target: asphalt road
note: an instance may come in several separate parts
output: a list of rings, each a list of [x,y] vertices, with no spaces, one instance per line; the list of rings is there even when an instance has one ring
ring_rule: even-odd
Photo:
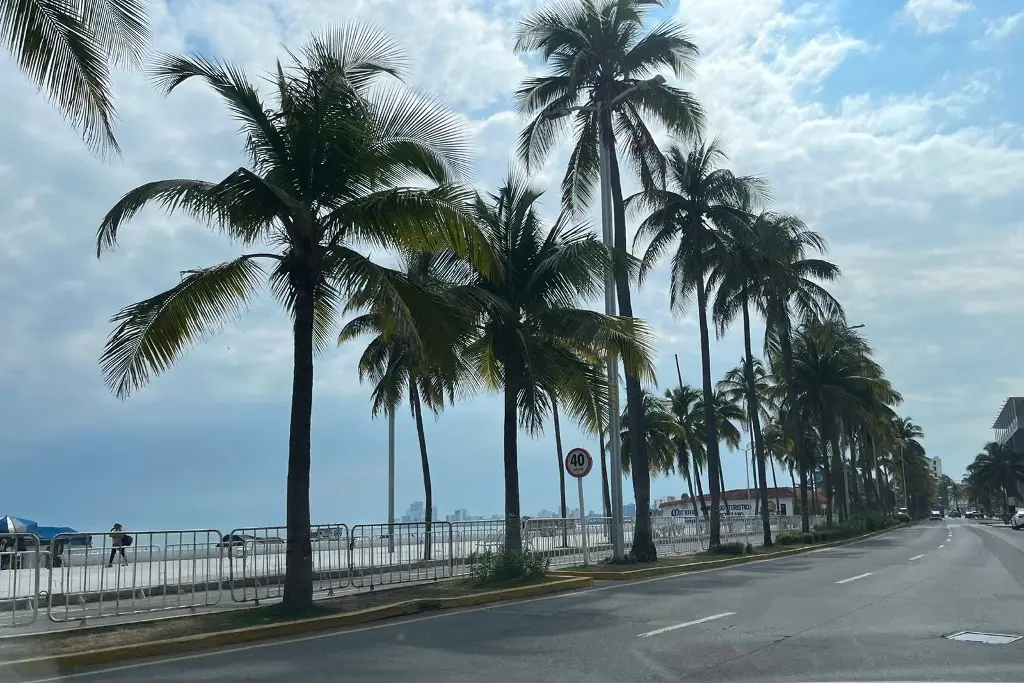
[[[964,630],[1024,635],[1024,533],[956,519],[927,523],[854,545],[789,558],[628,585],[602,585],[590,591],[384,623],[339,633],[232,648],[213,653],[152,661],[67,677],[98,683],[199,681],[271,683],[281,681],[458,683],[463,681],[568,683],[678,681],[1024,681],[1024,639],[1005,646],[951,641],[941,636]]]

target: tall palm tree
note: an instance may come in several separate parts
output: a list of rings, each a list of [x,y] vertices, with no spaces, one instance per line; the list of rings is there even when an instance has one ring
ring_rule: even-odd
[[[558,138],[572,131],[575,144],[562,183],[563,207],[574,213],[589,207],[600,175],[601,153],[605,154],[611,189],[615,260],[614,278],[619,315],[633,316],[628,266],[625,209],[618,162],[619,144],[642,179],[664,178],[663,161],[648,124],[657,122],[675,135],[687,137],[700,133],[705,116],[694,96],[661,80],[649,80],[661,70],[671,70],[678,78],[689,77],[698,50],[678,23],[666,21],[645,32],[645,23],[651,10],[668,4],[666,0],[570,0],[555,3],[524,18],[516,28],[514,49],[518,53],[539,53],[549,70],[545,75],[526,79],[514,96],[518,110],[532,118],[520,136],[519,155],[530,170],[547,158]],[[657,559],[650,526],[650,473],[642,443],[633,457],[634,472],[632,477],[637,513],[631,556],[641,561]],[[641,379],[627,370],[625,374],[627,404],[634,433],[642,432]],[[562,114],[575,107],[584,107],[570,117]]]
[[[708,275],[713,265],[726,249],[729,236],[719,227],[742,219],[744,212],[741,207],[753,205],[767,193],[764,184],[754,176],[738,176],[719,166],[727,158],[720,139],[709,142],[699,140],[687,151],[674,144],[666,154],[667,184],[659,184],[648,177],[641,192],[630,199],[630,204],[650,211],[637,229],[635,242],[649,241],[641,266],[641,277],[657,264],[667,250],[673,249],[669,304],[675,313],[683,314],[690,298],[695,295],[700,335],[704,402],[712,406],[714,388],[712,383],[710,341],[708,323]],[[708,457],[711,494],[711,529],[709,542],[712,546],[720,544],[720,461],[718,429],[713,411],[708,416]]]
[[[562,526],[563,546],[567,545],[568,541],[567,534],[568,530],[567,521],[567,510],[565,469],[561,433],[561,428],[557,405],[557,397],[552,395],[551,400],[552,418],[554,430],[556,451],[556,457],[558,461],[560,500],[560,516],[562,520]]]
[[[421,460],[425,505],[424,559],[431,560],[433,509],[432,485],[423,418],[424,405],[436,415],[444,408],[446,402],[452,403],[472,386],[455,346],[428,352],[418,338],[394,330],[400,329],[393,312],[372,301],[370,311],[353,318],[343,327],[338,340],[339,345],[368,334],[374,335],[359,359],[358,368],[360,380],[369,379],[375,384],[371,396],[372,414],[394,414],[405,394],[415,423]],[[401,257],[401,270],[409,282],[429,291],[443,283],[447,259],[442,255],[418,252]],[[440,292],[435,300],[435,319],[455,328],[464,317]]]
[[[968,477],[979,491],[985,491],[990,498],[996,496],[1001,499],[1003,515],[1009,515],[1008,499],[1010,494],[1014,494],[1020,484],[1024,482],[1024,457],[1013,451],[1009,444],[1002,444],[993,441],[987,443],[967,469]]]
[[[294,354],[287,483],[287,558],[284,605],[302,609],[312,604],[309,492],[310,440],[315,355],[333,340],[332,327],[341,308],[374,305],[391,313],[395,332],[419,341],[427,351],[454,346],[448,328],[433,321],[433,298],[397,271],[377,264],[357,249],[363,244],[403,252],[449,247],[468,254],[468,243],[478,244],[463,210],[468,195],[454,183],[468,167],[468,146],[457,116],[400,88],[379,88],[380,80],[401,74],[401,52],[387,36],[357,24],[314,36],[287,70],[280,65],[271,82],[273,100],[267,103],[238,67],[198,58],[161,56],[154,70],[155,81],[167,93],[195,77],[212,87],[242,126],[249,163],[218,182],[184,179],[152,181],[127,192],[102,220],[97,237],[98,255],[114,247],[120,227],[150,203],[204,222],[242,244],[257,249],[227,262],[186,272],[175,287],[120,310],[100,360],[109,387],[121,398],[172,366],[181,351],[245,309],[264,282],[292,317]]]
[[[680,433],[680,426],[673,411],[670,400],[653,394],[644,389],[643,400],[645,432],[643,439],[646,443],[652,475],[656,476],[672,474],[677,470],[677,444]],[[620,417],[621,431],[623,472],[629,474],[632,469],[632,454],[637,447],[634,436],[629,429],[628,411],[624,411]]]
[[[578,307],[599,292],[602,280],[610,265],[607,251],[585,226],[572,225],[563,215],[550,228],[542,223],[535,204],[542,194],[512,171],[496,193],[476,199],[477,220],[497,264],[490,272],[472,271],[465,287],[466,308],[479,306],[478,336],[466,349],[467,360],[486,384],[504,392],[504,450],[506,546],[510,551],[521,551],[518,458],[518,429],[539,432],[550,409],[551,395],[557,395],[561,408],[573,419],[591,425],[601,424],[600,412],[607,410],[606,380],[597,363],[609,353],[619,356],[632,373],[653,380],[650,334],[639,321],[600,314]]]
[[[696,484],[702,512],[707,518],[708,511],[704,495],[701,472],[707,465],[707,440],[704,420],[701,390],[690,385],[683,384],[680,376],[680,383],[677,388],[666,390],[665,396],[669,399],[679,430],[677,449],[677,468],[681,473],[684,464],[689,465],[688,471],[692,469],[692,476],[687,476],[696,517],[697,511],[697,500],[694,496],[692,485]]]
[[[816,251],[823,254],[826,249],[826,241],[821,235],[808,229],[798,218],[784,221],[765,221],[760,223],[758,242],[768,256],[760,261],[761,277],[755,303],[766,323],[765,350],[782,391],[787,418],[792,424],[796,460],[800,475],[802,526],[804,532],[810,531],[810,502],[808,498],[808,469],[812,460],[806,443],[808,433],[807,416],[799,405],[795,375],[792,340],[794,320],[834,319],[843,320],[843,307],[818,281],[832,282],[842,274],[838,266],[823,259],[808,257],[808,252]]]
[[[21,70],[39,90],[45,90],[50,100],[82,135],[90,149],[97,152],[120,151],[113,132],[115,109],[110,88],[110,65],[138,67],[143,61],[150,40],[144,0],[0,0],[0,36]]]
[[[771,545],[770,519],[767,508],[767,461],[761,430],[762,409],[752,348],[751,321],[751,309],[761,292],[763,284],[772,271],[772,256],[771,243],[773,236],[801,230],[801,226],[793,216],[766,211],[755,214],[747,209],[735,220],[727,220],[722,223],[730,239],[723,240],[718,259],[709,275],[709,286],[717,287],[713,310],[713,317],[718,337],[722,336],[737,316],[741,317],[744,337],[744,354],[741,375],[746,390],[736,398],[743,397],[750,422],[751,437],[754,447],[762,520],[763,543],[766,547]],[[767,377],[767,372],[761,367],[762,377]]]

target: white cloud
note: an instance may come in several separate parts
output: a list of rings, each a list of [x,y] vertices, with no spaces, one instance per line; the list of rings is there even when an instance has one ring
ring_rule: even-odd
[[[954,27],[964,13],[972,9],[971,3],[964,0],[907,0],[904,11],[920,33],[932,35],[944,32]]]
[[[994,20],[986,20],[985,25],[984,40],[989,41],[1000,41],[1008,37],[1020,29],[1024,24],[1024,12],[1020,12],[1015,14],[1001,17]]]
[[[985,105],[1008,87],[985,69],[953,81],[938,73],[909,90],[889,91],[880,77],[870,93],[846,85],[841,71],[877,47],[836,21],[826,5],[808,3],[791,12],[781,0],[688,0],[679,13],[703,51],[693,89],[709,113],[711,132],[725,133],[737,171],[764,174],[775,184],[778,208],[796,212],[828,237],[846,276],[835,288],[857,322],[863,322],[898,387],[908,395],[907,411],[923,425],[952,472],[988,434],[973,428],[997,409],[1002,369],[1016,362],[1014,340],[1021,336],[1018,269],[1021,231],[1017,211],[1024,189],[1024,139],[1020,120],[992,122]],[[122,305],[174,284],[181,269],[217,262],[236,251],[200,226],[153,211],[142,213],[124,232],[120,249],[97,263],[92,240],[100,218],[122,192],[146,180],[179,176],[218,178],[242,161],[236,127],[209,92],[191,85],[162,100],[137,73],[116,78],[124,158],[105,165],[90,157],[73,132],[10,64],[0,60],[0,83],[8,125],[0,129],[0,312],[6,328],[0,350],[0,385],[25,408],[0,416],[0,428],[19,435],[55,428],[56,421],[106,422],[124,414],[151,419],[197,410],[220,411],[288,395],[291,374],[288,319],[268,300],[211,342],[194,348],[175,369],[122,405],[108,395],[95,362],[113,314]],[[510,95],[527,68],[510,50],[511,24],[528,2],[481,3],[468,0],[257,1],[189,0],[153,4],[161,51],[211,50],[257,71],[269,68],[284,42],[293,47],[310,31],[353,16],[377,22],[410,50],[413,85],[444,98],[465,115],[477,142],[477,186],[493,187],[510,162],[521,123],[511,109]],[[667,275],[662,269],[635,298],[635,308],[661,335],[659,366],[663,384],[674,384],[673,353],[679,352],[685,381],[696,378],[696,331],[692,318],[677,320],[667,312]],[[364,389],[358,388],[354,348],[327,353],[318,363],[317,405],[368,416]],[[906,6],[924,32],[946,24],[967,9],[965,2],[912,2]],[[567,152],[564,144],[533,179],[550,187],[552,211]],[[734,333],[714,346],[714,371],[719,375],[738,360],[742,343]],[[500,449],[500,420],[492,419],[495,432],[468,435],[487,449]],[[481,399],[458,409],[474,414],[493,415],[497,404]],[[954,401],[917,400],[942,394],[949,383],[958,384]],[[450,414],[430,429],[443,443]],[[655,494],[677,493],[678,483],[657,482]],[[947,7],[943,22],[927,11]],[[983,359],[973,344],[987,339]]]

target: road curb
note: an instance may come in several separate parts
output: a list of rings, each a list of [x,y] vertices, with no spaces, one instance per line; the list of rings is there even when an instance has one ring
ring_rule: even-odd
[[[594,579],[584,576],[565,578],[559,574],[554,581],[507,589],[496,590],[449,598],[420,598],[352,612],[271,624],[100,649],[89,651],[5,662],[0,662],[0,678],[62,674],[75,669],[113,664],[129,660],[177,654],[213,648],[339,629],[381,620],[427,612],[445,610],[593,587]]]
[[[847,539],[797,548],[782,550],[760,555],[756,554],[698,562],[684,563],[620,572],[596,570],[581,570],[573,569],[560,571],[557,576],[583,576],[602,581],[631,581],[691,572],[775,559],[806,553],[829,547],[836,547],[853,543],[884,535],[909,526],[911,524],[902,524],[882,530]]]

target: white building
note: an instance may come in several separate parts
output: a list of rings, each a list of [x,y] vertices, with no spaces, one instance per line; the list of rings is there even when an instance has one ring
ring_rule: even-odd
[[[932,474],[936,481],[940,480],[943,474],[941,458],[937,457],[932,458],[928,457],[929,467]]]
[[[758,514],[757,489],[736,489],[723,492],[725,500],[719,509],[724,516],[728,506],[728,514],[733,517],[753,516]],[[800,514],[800,498],[799,489],[781,488],[768,488],[768,512],[773,515],[791,516]],[[687,494],[680,499],[663,501],[658,505],[660,516],[691,517],[700,513],[700,502],[698,498],[695,511],[694,503]],[[816,493],[812,489],[809,493],[809,498],[813,501]],[[705,491],[704,501],[708,503],[711,495]],[[825,500],[819,495],[819,509]],[[817,514],[821,510],[814,510],[811,514]]]

